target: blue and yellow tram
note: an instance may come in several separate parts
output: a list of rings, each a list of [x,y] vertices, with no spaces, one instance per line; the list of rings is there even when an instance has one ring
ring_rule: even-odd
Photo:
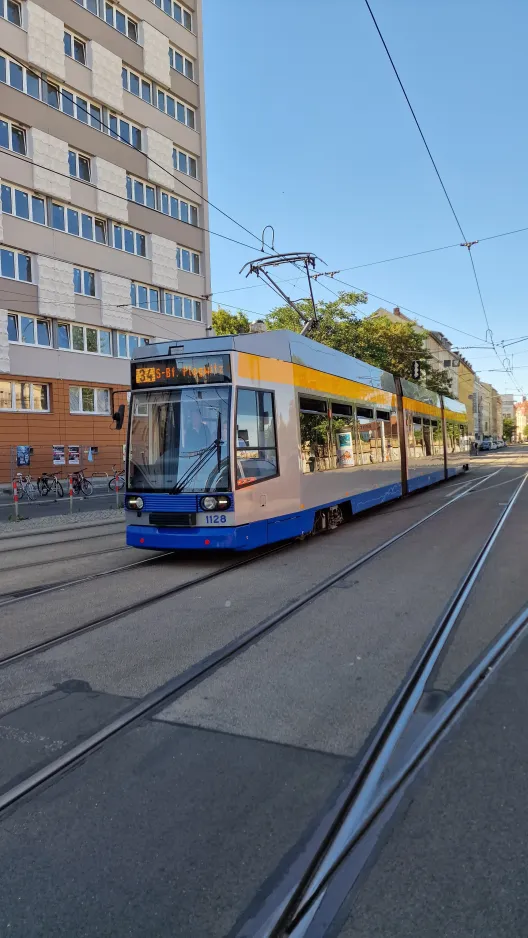
[[[469,444],[465,406],[289,331],[271,332],[146,345],[137,349],[132,364],[132,385],[128,437],[126,513],[128,545],[148,549],[248,549],[335,527],[359,512],[437,482],[468,468]]]

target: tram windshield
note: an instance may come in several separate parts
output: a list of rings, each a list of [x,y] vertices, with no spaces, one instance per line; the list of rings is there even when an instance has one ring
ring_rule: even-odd
[[[191,387],[178,390],[157,390],[133,394],[129,441],[128,488],[133,491],[154,491],[167,493],[221,491],[229,491],[229,409],[231,388],[223,387]]]

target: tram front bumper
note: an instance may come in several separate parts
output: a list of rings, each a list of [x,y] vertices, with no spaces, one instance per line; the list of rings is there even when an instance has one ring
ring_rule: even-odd
[[[175,550],[210,550],[214,549],[251,550],[267,542],[265,522],[260,532],[260,524],[214,527],[169,527],[165,528],[148,525],[127,525],[126,540],[127,545],[142,549]]]

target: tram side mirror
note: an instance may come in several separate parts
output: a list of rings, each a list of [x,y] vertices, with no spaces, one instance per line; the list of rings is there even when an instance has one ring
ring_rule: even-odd
[[[121,404],[113,415],[113,419],[115,423],[115,430],[121,430],[124,422],[125,406],[124,404]]]

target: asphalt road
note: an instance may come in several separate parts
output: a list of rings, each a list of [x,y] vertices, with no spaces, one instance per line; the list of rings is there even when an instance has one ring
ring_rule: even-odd
[[[528,455],[509,449],[477,458],[470,475],[375,512],[327,536],[288,546],[236,570],[224,570],[234,559],[138,555],[125,547],[117,529],[45,537],[13,554],[0,546],[0,658],[215,572],[218,576],[129,612],[0,669],[0,791],[56,757],[144,695],[298,597],[331,574],[441,506],[446,508],[289,618],[155,714],[129,727],[74,768],[7,811],[0,820],[0,933],[19,938],[48,935],[209,938],[237,935],[287,872],[350,775],[381,716],[528,466]],[[525,646],[520,647],[437,752],[384,841],[369,873],[332,928],[344,938],[421,935],[521,935],[526,910],[526,821],[522,781],[528,769],[528,751],[523,741]],[[526,601],[527,485],[506,524],[435,676],[432,688],[447,694],[473,660]],[[498,891],[500,913],[487,915],[484,910]],[[61,587],[19,600],[20,590]],[[450,503],[480,479],[482,484],[466,496]],[[514,752],[515,772],[502,770]],[[67,587],[65,579],[96,577]]]

